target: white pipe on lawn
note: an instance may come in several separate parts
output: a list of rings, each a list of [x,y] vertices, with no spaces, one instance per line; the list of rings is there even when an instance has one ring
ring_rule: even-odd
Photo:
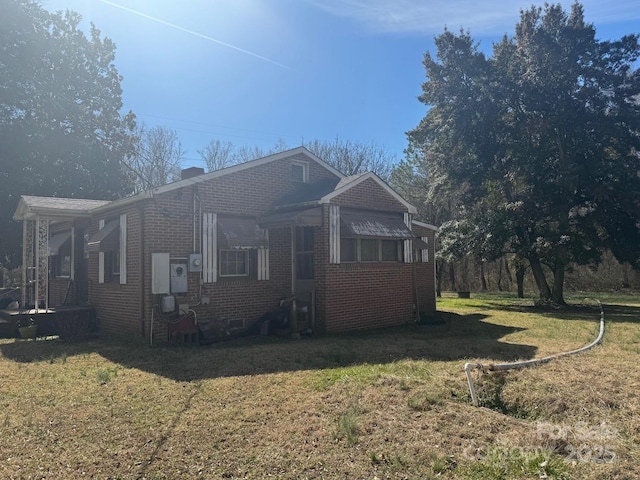
[[[485,371],[507,370],[517,368],[523,368],[537,365],[548,362],[554,359],[583,352],[590,349],[602,341],[604,333],[604,311],[600,301],[596,300],[600,308],[600,328],[598,336],[595,340],[588,345],[575,350],[560,353],[548,356],[543,358],[524,361],[499,364],[493,364],[485,365],[478,363],[473,363],[469,362],[465,363],[464,368],[468,383],[473,405],[477,407],[479,404],[471,372],[472,369],[477,369]]]

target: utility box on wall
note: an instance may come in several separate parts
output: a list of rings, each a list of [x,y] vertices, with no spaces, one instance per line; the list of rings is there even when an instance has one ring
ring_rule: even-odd
[[[170,281],[171,289],[171,293],[188,293],[187,269],[187,265],[183,263],[176,263],[171,265],[171,276]]]

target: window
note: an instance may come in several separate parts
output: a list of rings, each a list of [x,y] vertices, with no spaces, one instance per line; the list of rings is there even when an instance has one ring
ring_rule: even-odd
[[[104,271],[105,282],[110,282],[119,283],[120,277],[120,250],[111,250],[104,253],[104,257],[105,273]]]
[[[313,252],[314,246],[314,227],[296,227],[295,232],[296,237],[295,241],[296,267],[296,279],[303,280],[309,280],[314,278],[314,256]]]
[[[71,277],[72,252],[71,231],[68,230],[52,235],[48,242],[48,246],[50,258],[50,273],[51,277]]]
[[[90,252],[93,251],[98,251],[98,283],[112,282],[123,284],[127,284],[127,267],[126,263],[127,257],[127,214],[122,214],[118,217],[107,220],[103,219],[99,221],[99,230],[88,240],[86,249]]]
[[[215,283],[220,278],[239,278],[263,280],[269,280],[269,263],[268,232],[260,228],[255,217],[239,217],[227,215],[219,215],[215,213],[203,213],[202,230],[203,270],[203,283]]]
[[[342,237],[340,240],[340,260],[343,262],[353,262],[357,261],[357,240],[354,238],[348,238]]]
[[[398,262],[402,260],[403,246],[403,241],[399,240],[388,240],[361,238],[356,238],[342,237],[340,240],[340,258],[341,262]]]
[[[399,261],[399,254],[400,250],[399,246],[399,242],[394,240],[380,240],[381,248],[381,260],[394,262]]]
[[[248,250],[220,250],[220,277],[228,277],[249,276],[249,254]]]
[[[373,239],[360,239],[360,262],[371,262],[379,260],[378,243],[380,241]]]
[[[298,182],[307,183],[309,179],[308,170],[309,172],[309,167],[308,163],[304,162],[292,162],[291,167],[291,180]]]

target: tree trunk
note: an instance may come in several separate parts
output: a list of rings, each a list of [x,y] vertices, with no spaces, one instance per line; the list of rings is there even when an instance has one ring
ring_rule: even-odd
[[[488,290],[487,283],[485,276],[484,266],[484,262],[480,261],[480,269],[481,285],[481,289],[482,291],[486,291]]]
[[[531,267],[532,273],[539,291],[540,300],[544,302],[548,301],[552,299],[551,291],[549,287],[540,262],[538,258],[534,257],[528,259]]]
[[[456,285],[456,281],[455,270],[453,262],[449,262],[449,278],[452,291],[453,290],[457,290]]]
[[[516,276],[517,286],[517,294],[518,298],[524,298],[524,280],[526,271],[526,267],[523,263],[519,263],[516,268],[516,273],[515,271]]]
[[[555,304],[560,305],[566,305],[563,297],[563,290],[565,270],[565,266],[564,262],[557,262],[554,269],[554,281],[551,299]]]
[[[502,278],[503,262],[503,258],[502,256],[499,260],[498,265],[498,272],[497,285],[498,291],[503,291],[502,284]]]
[[[437,262],[436,260],[435,265],[436,263],[436,295],[439,299],[441,297],[442,289],[442,269],[444,265],[444,261]]]
[[[510,286],[513,282],[513,280],[509,266],[508,261],[506,257],[502,257],[502,258],[504,262],[504,267],[506,275]],[[523,274],[524,276],[524,271]]]

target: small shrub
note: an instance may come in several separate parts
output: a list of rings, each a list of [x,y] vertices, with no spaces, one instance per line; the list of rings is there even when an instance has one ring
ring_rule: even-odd
[[[346,439],[348,445],[353,446],[358,442],[360,433],[360,411],[357,407],[353,406],[339,416],[337,437]]]

